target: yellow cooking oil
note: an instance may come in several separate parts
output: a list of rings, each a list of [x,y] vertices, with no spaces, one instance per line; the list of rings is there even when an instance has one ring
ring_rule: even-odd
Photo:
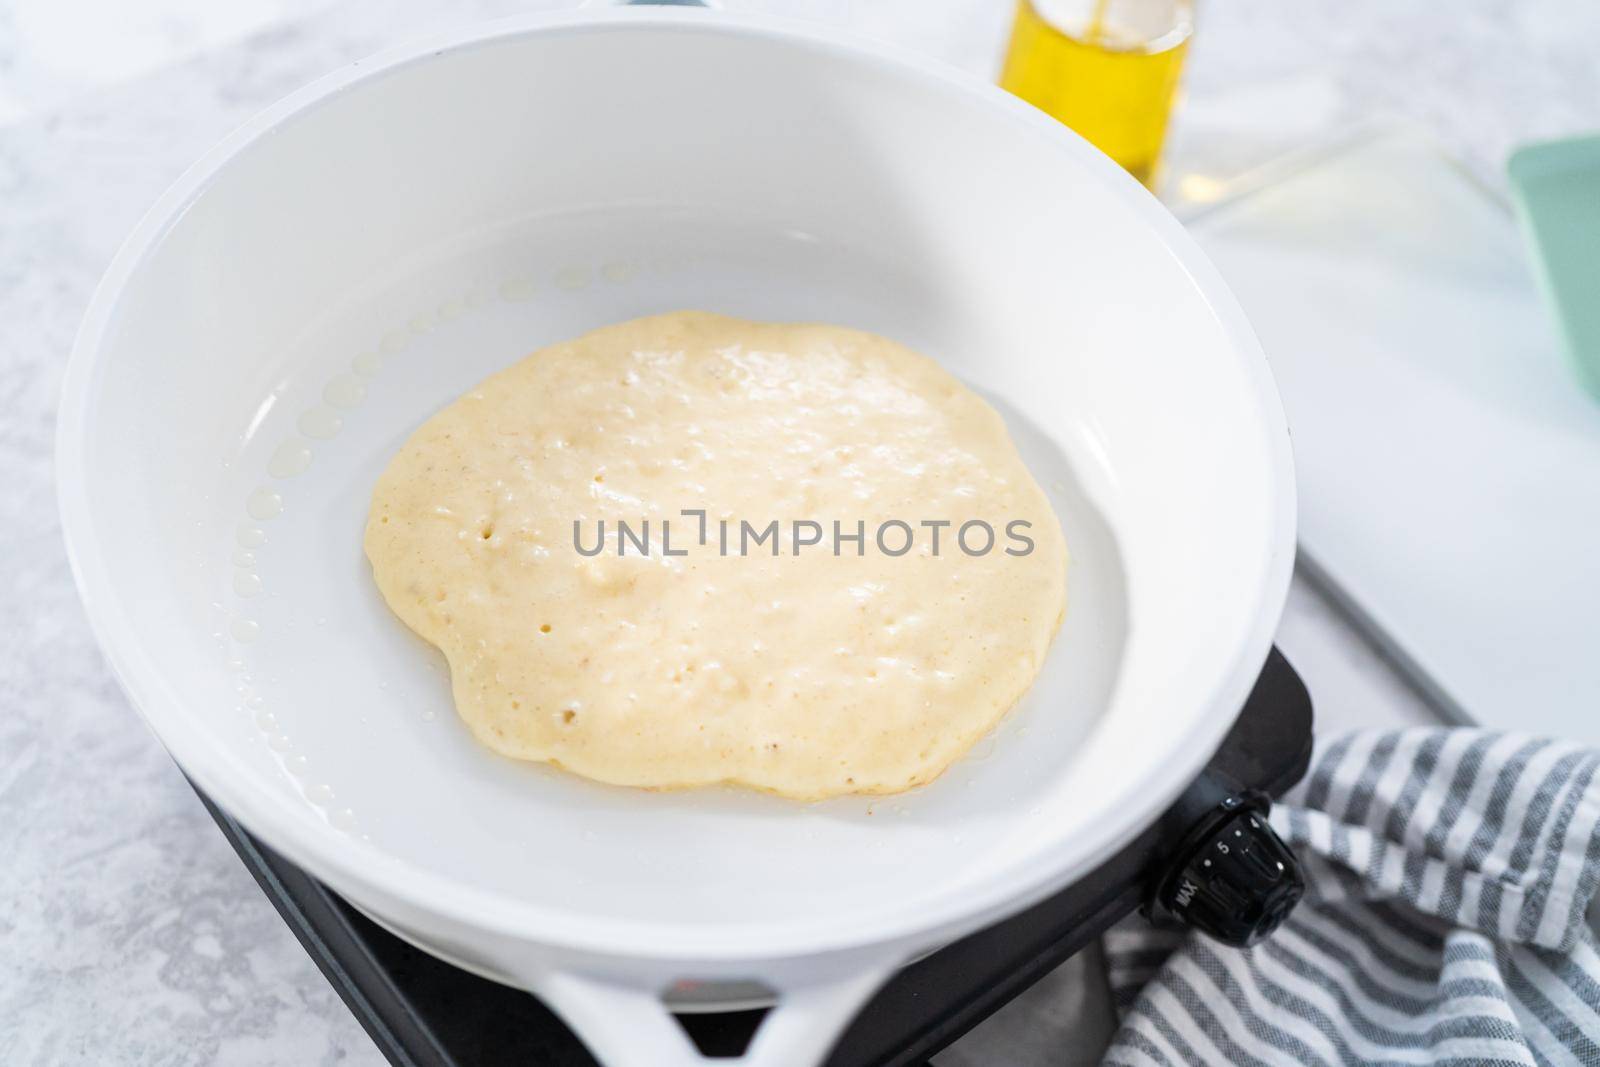
[[[1187,0],[1083,0],[1077,3],[1048,0],[1019,0],[1013,32],[999,84],[1063,122],[1111,157],[1147,186],[1152,185],[1188,42],[1191,16]]]

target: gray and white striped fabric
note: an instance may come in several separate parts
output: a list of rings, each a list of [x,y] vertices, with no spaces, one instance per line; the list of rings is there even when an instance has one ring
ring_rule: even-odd
[[[1481,730],[1425,729],[1349,734],[1320,752],[1308,777],[1272,812],[1272,824],[1304,861],[1307,897],[1280,930],[1252,950],[1229,949],[1201,937],[1153,930],[1137,918],[1112,930],[1104,942],[1113,991],[1125,1013],[1104,1064],[1323,1064],[1600,1065],[1600,956],[1585,914],[1600,878],[1600,753],[1573,744]]]

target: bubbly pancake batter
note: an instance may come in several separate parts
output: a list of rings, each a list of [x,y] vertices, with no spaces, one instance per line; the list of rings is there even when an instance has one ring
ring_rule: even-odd
[[[508,756],[548,762],[602,781],[650,788],[734,782],[800,799],[904,790],[934,778],[993,726],[1033,681],[1064,611],[1066,551],[1058,522],[993,410],[932,361],[882,337],[833,326],[760,323],[685,311],[625,322],[540,351],[488,379],[424,424],[393,459],[375,488],[364,546],[390,609],[449,658],[456,709],[479,741]]]

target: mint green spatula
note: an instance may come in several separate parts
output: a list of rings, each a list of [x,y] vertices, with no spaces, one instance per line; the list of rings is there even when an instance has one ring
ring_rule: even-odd
[[[1600,134],[1526,146],[1512,154],[1507,167],[1521,219],[1532,246],[1546,298],[1558,323],[1572,367],[1585,388],[1600,401]]]

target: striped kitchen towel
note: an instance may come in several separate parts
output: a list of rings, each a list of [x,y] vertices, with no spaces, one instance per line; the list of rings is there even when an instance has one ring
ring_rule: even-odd
[[[1423,728],[1347,735],[1320,752],[1308,777],[1272,811],[1271,824],[1301,858],[1308,886],[1304,901],[1276,933],[1250,950],[1231,949],[1198,936],[1154,930],[1137,918],[1108,933],[1105,945],[1112,990],[1125,1012],[1104,1064],[1319,1064],[1600,1065],[1600,956],[1585,914],[1600,878],[1600,753],[1573,744],[1481,730]]]

